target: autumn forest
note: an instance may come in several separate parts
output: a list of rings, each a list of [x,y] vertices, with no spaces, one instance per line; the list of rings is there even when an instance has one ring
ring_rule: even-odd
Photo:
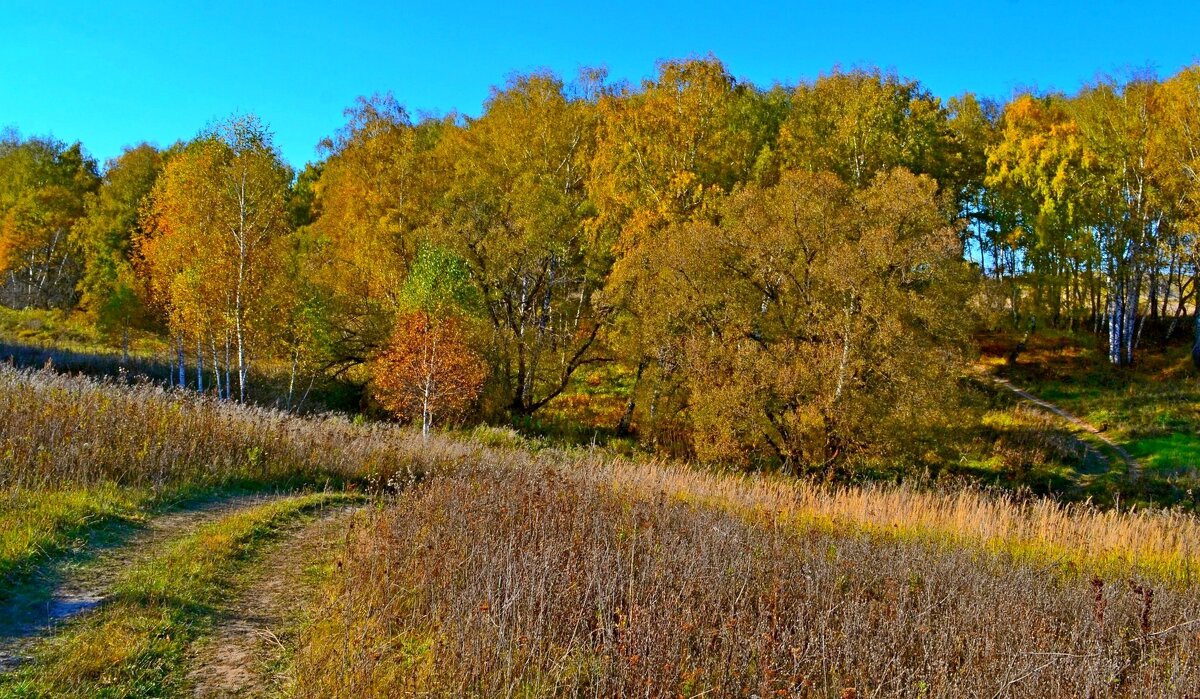
[[[836,71],[792,88],[738,83],[717,59],[666,61],[642,85],[610,84],[601,71],[586,71],[570,82],[545,72],[514,76],[494,91],[478,117],[413,118],[392,96],[365,98],[346,111],[347,124],[321,144],[322,159],[294,172],[278,155],[267,123],[236,115],[168,148],[138,144],[101,167],[77,144],[7,132],[0,144],[0,258],[4,271],[3,302],[12,307],[79,309],[118,345],[134,330],[153,330],[166,339],[174,382],[240,402],[255,394],[252,367],[286,364],[301,385],[318,373],[365,385],[364,406],[428,427],[533,417],[599,368],[624,382],[624,404],[603,427],[706,460],[810,466],[861,454],[910,450],[953,423],[960,375],[979,327],[1085,329],[1101,338],[1112,364],[1133,364],[1146,322],[1168,334],[1188,334],[1198,268],[1200,211],[1200,72],[1193,67],[1167,79],[1101,80],[1073,94],[1019,94],[1003,105],[966,95],[942,100],[914,81],[875,70]]]

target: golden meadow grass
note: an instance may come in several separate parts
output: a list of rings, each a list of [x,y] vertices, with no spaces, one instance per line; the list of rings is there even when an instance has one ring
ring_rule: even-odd
[[[289,479],[387,479],[417,477],[432,464],[454,462],[478,450],[473,446],[453,440],[422,441],[417,433],[381,424],[359,424],[341,415],[301,418],[282,411],[230,403],[150,385],[128,385],[112,381],[96,382],[82,377],[0,368],[0,460],[7,466],[0,474],[0,488],[35,490],[109,482],[130,486],[161,488],[183,485],[211,485],[238,478],[265,482]]]
[[[831,487],[786,477],[711,472],[671,463],[610,458],[598,453],[544,450],[532,455],[518,448],[486,447],[474,441],[435,436],[427,440],[410,430],[380,423],[358,424],[342,416],[296,417],[283,412],[206,399],[184,392],[3,368],[0,372],[0,455],[7,467],[0,475],[0,486],[11,492],[105,483],[158,488],[173,483],[216,483],[229,479],[334,478],[371,481],[378,485],[417,478],[426,472],[482,461],[562,467],[609,480],[614,487],[636,489],[731,509],[743,515],[809,526],[853,527],[872,533],[905,536],[1053,560],[1088,568],[1136,567],[1185,584],[1195,578],[1200,550],[1200,523],[1195,516],[1176,512],[1099,510],[1083,504],[1063,504],[1042,498],[1018,499],[1004,494],[959,488],[932,490],[890,485]]]
[[[700,697],[988,697],[1143,697],[1188,696],[1200,689],[1200,596],[1194,588],[1167,587],[1128,571],[1116,578],[1062,576],[1056,567],[959,546],[931,546],[921,539],[868,537],[846,529],[776,526],[650,488],[612,487],[611,473],[477,465],[433,479],[399,495],[391,508],[372,511],[355,526],[297,655],[295,689],[301,697],[411,696],[416,697]]]
[[[142,519],[164,503],[228,486],[273,489],[345,484],[366,489],[396,488],[429,472],[471,458],[480,448],[461,441],[440,438],[425,441],[408,430],[377,424],[358,424],[338,414],[305,419],[276,410],[237,405],[160,388],[0,366],[0,581],[28,571],[39,561],[80,543],[94,527],[115,521]]]
[[[448,434],[424,439],[410,430],[382,424],[358,424],[337,415],[308,417],[211,401],[187,393],[0,368],[0,449],[9,467],[0,477],[11,503],[32,495],[79,492],[144,493],[244,479],[285,482],[333,480],[368,485],[392,504],[355,526],[295,662],[298,692],[348,696],[394,691],[430,695],[599,696],[766,692],[819,697],[860,688],[924,697],[975,694],[1049,661],[1061,671],[1019,681],[1022,689],[1113,696],[1157,696],[1166,688],[1195,689],[1200,601],[1189,583],[1196,567],[1197,519],[1177,512],[1109,511],[967,489],[926,489],[889,485],[834,487],[778,476],[709,472],[679,464],[612,458],[600,452],[535,451]]]
[[[915,538],[953,545],[966,545],[1028,558],[1071,564],[1093,572],[1112,573],[1133,568],[1182,584],[1191,584],[1200,570],[1200,523],[1194,515],[1173,511],[1140,510],[1136,511],[1101,510],[1085,504],[1064,504],[1040,497],[1021,500],[1006,494],[968,489],[925,490],[893,485],[861,485],[850,487],[829,487],[791,478],[709,472],[663,463],[636,464],[618,461],[605,464],[612,487],[648,493],[662,492],[679,499],[719,507],[752,518],[803,527],[810,526],[854,529],[877,535]]]

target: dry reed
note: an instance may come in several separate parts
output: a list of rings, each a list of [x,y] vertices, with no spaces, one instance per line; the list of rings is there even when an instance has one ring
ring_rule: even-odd
[[[679,501],[663,491],[616,489],[579,470],[478,467],[447,475],[399,497],[393,507],[360,521],[350,537],[316,621],[306,634],[298,657],[296,690],[301,696],[858,697],[1066,696],[1129,697],[1188,696],[1200,691],[1200,626],[1200,595],[1140,578],[1095,581],[1001,554],[813,528],[766,526],[722,509]]]

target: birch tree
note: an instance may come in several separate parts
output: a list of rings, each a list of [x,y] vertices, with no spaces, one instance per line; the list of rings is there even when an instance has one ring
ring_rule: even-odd
[[[1120,86],[1112,81],[1102,82],[1084,91],[1075,101],[1074,109],[1084,147],[1096,164],[1089,182],[1094,203],[1093,229],[1103,256],[1108,284],[1106,311],[1109,362],[1118,365],[1132,365],[1140,302],[1146,280],[1156,262],[1153,242],[1163,230],[1166,219],[1160,187],[1152,175],[1151,134],[1157,120],[1157,83],[1151,80],[1137,79]]]
[[[486,365],[472,338],[480,310],[480,300],[469,280],[469,272],[464,261],[446,250],[425,246],[419,252],[400,292],[402,310],[388,344],[373,363],[372,395],[393,415],[403,420],[419,420],[425,436],[436,423],[453,422],[463,417],[479,396],[487,373]]]
[[[255,117],[231,118],[191,144],[168,164],[149,201],[148,232],[139,249],[150,273],[152,288],[167,311],[179,347],[192,342],[197,349],[197,365],[202,365],[206,344],[212,351],[216,373],[224,363],[226,396],[234,397],[232,370],[236,379],[236,398],[246,400],[250,369],[258,347],[265,345],[273,313],[267,288],[283,256],[280,247],[290,231],[285,203],[290,174],[272,144],[270,134]],[[224,360],[219,348],[224,343]]]
[[[388,345],[375,362],[371,393],[387,411],[401,420],[419,422],[426,437],[435,424],[451,424],[465,415],[478,396],[486,376],[486,364],[471,348],[465,336],[462,321],[455,316],[437,317],[421,309],[400,316]]]
[[[80,252],[71,234],[72,228],[83,215],[85,197],[99,186],[95,162],[89,158],[78,143],[68,146],[52,139],[34,138],[23,140],[14,132],[0,133],[0,272],[4,278],[0,290],[7,304],[17,307],[69,307],[75,302],[75,288],[82,265]]]

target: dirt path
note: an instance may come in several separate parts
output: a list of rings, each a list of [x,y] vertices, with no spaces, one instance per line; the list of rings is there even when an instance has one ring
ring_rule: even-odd
[[[235,593],[222,622],[195,652],[189,679],[194,697],[254,697],[277,693],[287,679],[278,675],[278,663],[294,645],[295,609],[315,593],[315,581],[308,571],[327,562],[344,539],[347,522],[359,508],[336,507],[326,510],[317,520],[308,522],[273,546]]]
[[[1026,401],[1063,419],[1073,427],[1088,434],[1102,443],[1121,458],[1125,462],[1129,479],[1135,481],[1141,477],[1142,468],[1139,462],[1125,449],[1105,435],[1100,429],[1056,405],[1038,397],[1014,385],[1004,378],[990,377],[994,383]]]
[[[70,557],[45,565],[7,601],[0,605],[0,673],[11,670],[20,664],[33,643],[53,630],[55,626],[96,607],[104,601],[121,572],[151,556],[160,544],[237,510],[257,505],[277,497],[273,495],[247,495],[201,502],[151,518],[144,528],[131,535],[101,545],[97,552],[84,558]]]

